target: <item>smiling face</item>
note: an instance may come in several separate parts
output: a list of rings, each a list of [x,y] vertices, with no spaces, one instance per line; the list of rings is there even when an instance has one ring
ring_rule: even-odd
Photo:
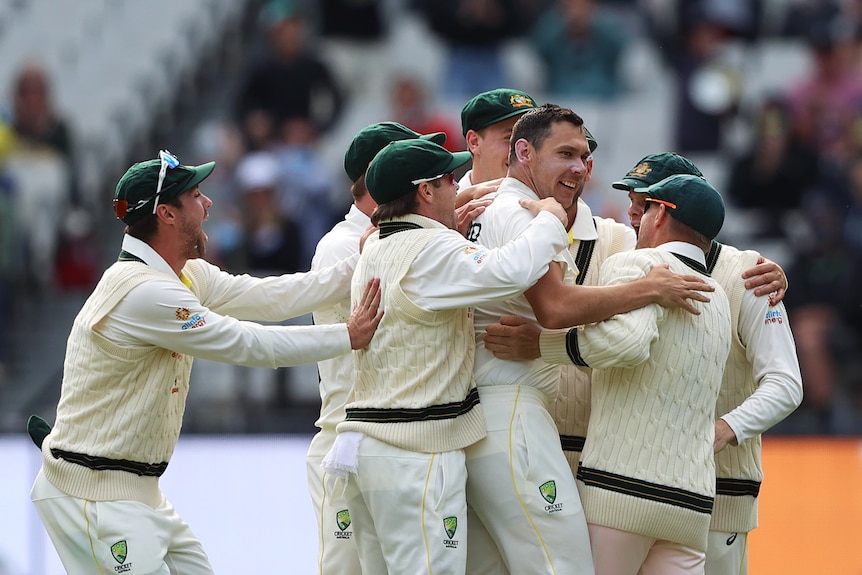
[[[590,150],[582,127],[565,121],[559,121],[552,124],[548,137],[543,140],[537,149],[525,141],[517,142],[517,148],[524,153],[521,160],[528,173],[534,190],[540,198],[553,197],[566,209],[572,206],[582,194],[591,170]]]
[[[500,178],[506,176],[509,162],[510,142],[513,127],[518,118],[516,116],[491,125],[478,131],[469,130],[466,137],[469,150],[473,155],[473,184]]]

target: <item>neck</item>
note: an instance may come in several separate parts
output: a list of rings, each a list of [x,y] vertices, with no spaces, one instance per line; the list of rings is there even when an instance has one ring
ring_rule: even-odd
[[[500,174],[493,168],[487,166],[483,166],[481,161],[473,164],[471,171],[471,184],[477,184],[501,178],[507,174]]]
[[[182,270],[189,259],[181,255],[174,242],[170,242],[162,238],[157,237],[148,242],[151,248],[159,254],[171,268],[178,277],[181,277]]]

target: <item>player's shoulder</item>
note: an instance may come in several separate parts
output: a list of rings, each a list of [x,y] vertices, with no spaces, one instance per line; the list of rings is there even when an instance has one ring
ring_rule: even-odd
[[[741,267],[744,269],[748,269],[756,265],[758,261],[762,256],[760,253],[754,250],[743,250],[727,244],[719,244],[711,250],[707,256],[707,263],[709,268],[718,270],[733,267]]]

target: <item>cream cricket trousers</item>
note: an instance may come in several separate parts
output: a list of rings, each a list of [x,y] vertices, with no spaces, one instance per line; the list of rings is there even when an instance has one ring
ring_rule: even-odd
[[[747,575],[748,571],[747,540],[748,533],[743,532],[737,533],[729,533],[714,531],[710,531],[708,535],[708,544],[706,554],[705,575]]]
[[[66,570],[69,575],[129,574],[134,575],[213,575],[213,570],[201,545],[189,527],[164,497],[158,507],[154,508],[138,501],[91,501],[69,496],[52,485],[40,471],[31,490],[31,498],[51,540]]]
[[[359,446],[359,464],[357,474],[349,474],[345,494],[363,573],[381,575],[461,575],[465,574],[467,549],[466,470],[463,450],[434,453],[406,451],[365,435]]]
[[[660,540],[642,535],[593,524],[589,524],[589,529],[592,551],[596,569],[596,575],[703,575],[705,552],[675,542]]]
[[[308,486],[317,520],[319,544],[317,562],[317,575],[362,575],[353,529],[351,516],[344,497],[344,482],[338,482],[321,467],[322,461],[332,446],[337,434],[333,431],[320,430],[312,440],[306,458]]]
[[[497,546],[509,571],[514,574],[592,575],[594,571],[590,550],[588,530],[575,479],[561,448],[558,431],[547,408],[547,397],[534,388],[521,386],[480,386],[479,391],[487,426],[487,437],[466,449],[468,477],[467,482],[467,498],[469,504]],[[473,566],[492,563],[483,558],[473,556],[480,550],[468,547],[470,574],[474,575]]]

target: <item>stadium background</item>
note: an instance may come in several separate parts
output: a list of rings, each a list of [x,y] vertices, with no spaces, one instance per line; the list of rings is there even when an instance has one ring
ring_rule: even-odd
[[[218,159],[219,167],[204,191],[215,200],[208,226],[213,259],[235,271],[267,272],[236,256],[244,233],[247,188],[270,177],[260,160],[261,145],[248,134],[239,110],[248,71],[270,51],[265,30],[275,17],[301,18],[309,27],[308,50],[330,68],[343,100],[312,111],[316,131],[306,139],[294,177],[322,184],[307,187],[306,203],[288,199],[290,217],[298,223],[339,218],[350,201],[340,159],[354,132],[372,122],[393,118],[446,128],[453,147],[460,147],[459,111],[472,93],[459,92],[449,58],[463,56],[463,46],[441,33],[436,14],[421,0],[266,2],[262,0],[1,0],[0,5],[0,334],[0,451],[7,466],[0,482],[0,575],[60,574],[61,569],[26,496],[38,466],[37,452],[21,433],[30,412],[52,419],[59,391],[65,340],[73,318],[99,273],[115,257],[122,228],[109,211],[113,185],[128,165],[168,148],[186,164]],[[830,20],[851,29],[856,44],[860,2],[815,0],[702,1],[697,18],[736,27],[692,84],[695,104],[721,118],[717,146],[679,142],[674,130],[685,76],[667,55],[666,35],[683,21],[675,0],[604,0],[594,8],[626,40],[612,92],[589,93],[553,88],[527,28],[503,33],[488,49],[500,56],[507,84],[578,111],[598,140],[593,181],[584,197],[597,212],[625,221],[626,200],[608,186],[646,153],[676,148],[692,158],[728,200],[729,215],[721,240],[757,250],[793,270],[804,248],[833,227],[846,228],[862,207],[848,202],[839,220],[821,219],[816,197],[781,205],[780,231],[774,231],[773,206],[753,210],[729,190],[737,160],[755,148],[764,103],[809,78],[816,71],[816,34],[799,28],[800,17],[832,3],[841,8]],[[319,404],[315,366],[270,371],[235,368],[196,361],[182,438],[163,488],[201,538],[219,572],[312,572],[315,522],[305,493],[303,457]],[[862,433],[859,318],[836,306],[833,313],[846,320],[820,336],[834,363],[834,380],[805,392],[819,401],[809,401],[765,438],[766,479],[761,498],[761,526],[752,537],[751,573],[862,573],[862,554],[855,545],[862,534]],[[15,93],[19,71],[27,63],[36,63],[48,79],[49,103],[72,133],[72,143],[58,154],[15,137]],[[381,29],[357,20],[360,38],[345,36],[346,25],[327,16],[351,4],[379,8]],[[533,25],[555,2],[512,1]],[[846,242],[858,274],[860,246]],[[806,280],[791,277],[791,292],[805,292]],[[451,11],[450,19],[465,2],[437,2]],[[856,309],[861,298],[859,284],[849,283]]]

